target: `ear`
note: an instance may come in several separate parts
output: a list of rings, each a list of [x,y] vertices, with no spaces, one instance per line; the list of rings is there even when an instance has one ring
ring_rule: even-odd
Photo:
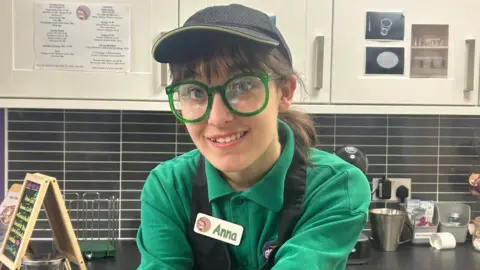
[[[279,106],[278,108],[280,112],[285,111],[291,106],[296,88],[297,82],[296,78],[294,76],[290,76],[289,78],[280,85],[280,93]]]

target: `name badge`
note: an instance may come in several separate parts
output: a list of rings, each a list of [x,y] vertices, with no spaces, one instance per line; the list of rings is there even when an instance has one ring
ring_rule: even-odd
[[[240,244],[243,232],[243,227],[239,225],[216,218],[202,213],[198,213],[195,223],[194,230],[195,232],[215,239],[221,241],[237,246]]]

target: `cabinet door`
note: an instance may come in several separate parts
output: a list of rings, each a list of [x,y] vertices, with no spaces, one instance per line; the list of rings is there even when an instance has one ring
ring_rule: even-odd
[[[3,40],[0,44],[0,95],[11,92],[12,54],[11,56],[12,46],[12,12],[11,14],[12,6],[12,2],[8,1],[2,4],[2,8],[0,10],[0,34]]]
[[[208,6],[233,4],[231,3],[241,4],[264,12],[271,16],[275,16],[276,24],[284,37],[290,49],[292,56],[294,68],[302,77],[305,77],[306,69],[306,20],[306,0],[295,1],[293,4],[291,0],[283,0],[269,1],[265,0],[261,1],[257,0],[240,0],[236,1],[220,0],[207,0],[203,1],[193,0],[182,0],[180,3],[180,24],[182,24],[192,15],[197,11]],[[296,91],[295,97],[297,101],[301,98],[300,91]]]
[[[396,1],[369,0],[359,1],[336,0],[334,10],[332,81],[332,102],[337,103],[454,105],[475,105],[478,101],[478,67],[479,51],[478,40],[480,29],[477,25],[480,21],[476,13],[480,8],[480,1],[467,1],[453,2],[448,0]]]
[[[13,4],[14,46],[13,51],[13,88],[11,92],[2,96],[19,97],[76,99],[123,100],[167,100],[164,87],[168,82],[166,66],[155,63],[152,57],[151,48],[156,37],[162,32],[167,31],[178,26],[178,0],[141,0],[105,1],[100,4],[89,1],[79,4],[74,1],[61,1],[65,5],[45,6],[43,2],[36,2],[29,0],[11,0]],[[117,50],[103,49],[107,46],[114,46]],[[90,67],[87,69],[77,69],[82,65]],[[130,10],[130,21],[126,16]],[[128,47],[130,47],[130,54],[126,53]],[[118,68],[123,66],[122,61],[127,68]],[[59,69],[57,65],[66,65]],[[56,49],[50,48],[59,44]],[[112,55],[106,58],[105,53]],[[106,65],[110,70],[105,71]],[[104,62],[91,62],[100,60]],[[117,18],[124,15],[123,19]]]

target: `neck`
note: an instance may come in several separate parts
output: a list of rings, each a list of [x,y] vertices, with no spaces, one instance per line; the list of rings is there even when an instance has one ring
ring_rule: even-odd
[[[225,173],[224,175],[228,184],[235,190],[242,191],[247,189],[254,185],[272,168],[279,158],[281,153],[281,145],[278,139],[273,140],[269,147],[267,149],[254,163],[244,170],[239,172],[235,172]]]

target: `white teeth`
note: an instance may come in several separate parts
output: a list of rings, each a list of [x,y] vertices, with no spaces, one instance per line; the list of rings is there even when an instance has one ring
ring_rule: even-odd
[[[227,143],[238,139],[242,137],[246,132],[240,132],[236,134],[228,137],[214,139],[210,138],[208,138],[212,141],[222,143]]]

